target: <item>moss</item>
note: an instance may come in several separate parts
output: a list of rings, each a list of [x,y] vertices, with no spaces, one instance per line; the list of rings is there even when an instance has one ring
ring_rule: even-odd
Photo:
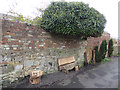
[[[81,63],[77,66],[81,67],[84,67],[84,63]]]

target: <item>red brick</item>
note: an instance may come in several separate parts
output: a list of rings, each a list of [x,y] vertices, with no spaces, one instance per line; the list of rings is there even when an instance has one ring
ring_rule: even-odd
[[[19,52],[21,50],[17,49],[12,51],[16,52]]]
[[[2,61],[0,64],[8,64],[8,62]]]
[[[9,33],[9,35],[17,35],[14,33]]]

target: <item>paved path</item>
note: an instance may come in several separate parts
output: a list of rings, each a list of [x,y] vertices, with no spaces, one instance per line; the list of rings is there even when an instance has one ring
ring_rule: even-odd
[[[54,84],[54,85],[48,87],[51,88],[118,88],[118,57],[114,57],[116,58],[110,58],[112,59],[108,62],[102,64],[97,67],[90,70],[88,70],[82,73],[80,72],[76,73],[76,75],[75,75],[71,78],[66,79],[60,82]],[[119,58],[120,60],[120,57]]]

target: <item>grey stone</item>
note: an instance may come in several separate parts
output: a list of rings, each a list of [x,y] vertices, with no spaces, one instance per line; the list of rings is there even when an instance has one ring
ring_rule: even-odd
[[[0,64],[2,62],[3,58],[1,54],[0,55]]]
[[[15,56],[15,61],[18,62],[18,61],[22,61],[24,59],[20,56],[16,57]]]
[[[38,66],[40,63],[40,61],[36,61],[35,59],[34,64],[34,65]]]
[[[26,67],[30,67],[34,64],[34,60],[24,60],[24,66]]]
[[[23,65],[16,65],[15,70],[15,72],[20,71],[23,69]]]
[[[7,56],[4,56],[4,59],[2,60],[7,61],[8,57],[7,59]]]
[[[6,73],[10,72],[14,70],[14,66],[13,65],[10,65],[2,67],[2,73]]]

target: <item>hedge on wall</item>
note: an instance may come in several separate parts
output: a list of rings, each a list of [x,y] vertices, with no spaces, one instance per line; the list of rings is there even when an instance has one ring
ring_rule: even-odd
[[[89,5],[82,2],[52,2],[48,7],[48,8],[44,10],[44,12],[42,16],[42,20],[37,24],[39,25],[47,31],[53,33],[71,36],[79,36],[86,37],[86,38],[91,36],[96,37],[101,36],[102,33],[105,26],[106,20],[104,16],[96,10],[94,8],[90,8]]]
[[[108,52],[108,56],[111,57],[113,50],[113,40],[111,38],[109,41]]]

